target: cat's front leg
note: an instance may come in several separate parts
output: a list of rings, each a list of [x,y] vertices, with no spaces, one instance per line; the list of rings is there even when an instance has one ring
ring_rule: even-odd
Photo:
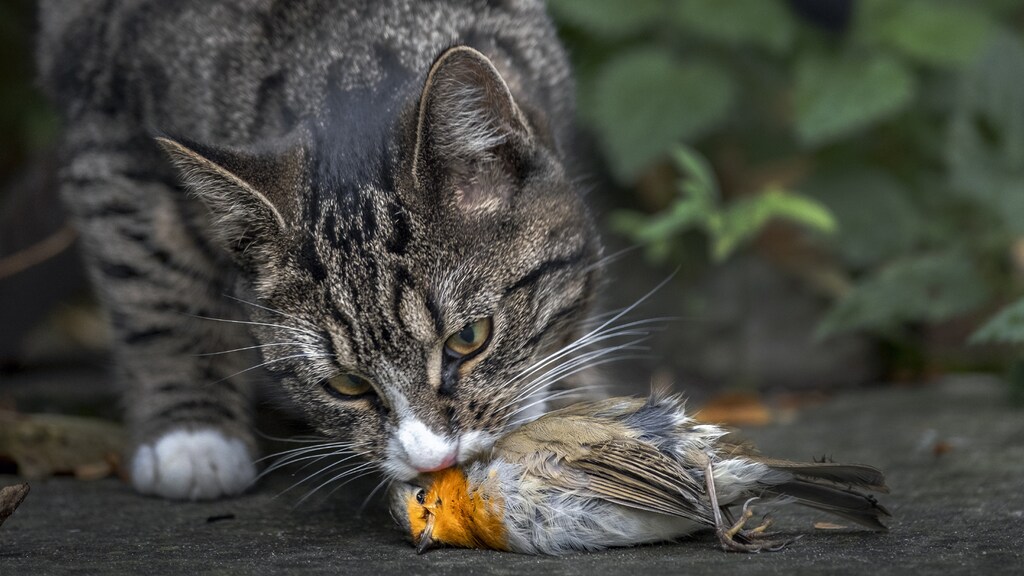
[[[132,483],[139,492],[175,499],[210,499],[243,492],[255,478],[249,395],[241,376],[258,360],[244,353],[219,353],[248,346],[249,342],[244,326],[210,319],[230,320],[231,308],[225,300],[230,274],[190,221],[192,209],[181,191],[157,181],[142,181],[110,172],[111,167],[133,165],[137,161],[128,154],[84,151],[75,154],[62,176],[62,192],[78,222],[94,286],[110,318],[117,375],[125,391],[125,409],[132,445],[126,456]]]
[[[170,353],[163,373],[157,373],[162,362],[145,362],[141,353],[138,359],[119,359],[119,368],[135,374],[126,380],[134,389],[127,395],[130,428],[134,439],[129,468],[132,484],[139,492],[174,499],[202,500],[240,494],[253,483],[256,471],[253,461],[255,444],[252,438],[250,408],[244,384],[229,377],[244,368],[239,363],[210,360],[206,357],[196,359]],[[190,337],[205,337],[200,331],[179,325],[180,344]],[[221,344],[213,346],[219,350],[229,350]]]

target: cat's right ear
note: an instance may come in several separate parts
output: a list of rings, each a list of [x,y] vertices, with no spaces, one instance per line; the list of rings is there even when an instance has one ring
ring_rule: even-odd
[[[250,257],[252,249],[284,237],[298,216],[298,200],[305,173],[305,147],[296,143],[281,151],[252,152],[208,146],[162,136],[155,138],[175,167],[185,187],[205,204],[213,216],[212,226],[217,236],[227,250],[237,257]]]
[[[517,104],[508,86],[495,66],[484,54],[467,46],[455,46],[440,54],[430,69],[421,94],[418,108],[412,174],[418,188],[443,193],[442,188],[453,194],[458,206],[466,211],[492,210],[500,207],[514,191],[521,167],[531,153],[535,139],[525,116]]]

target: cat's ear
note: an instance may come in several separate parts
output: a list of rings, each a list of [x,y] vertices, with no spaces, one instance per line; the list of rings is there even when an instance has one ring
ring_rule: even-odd
[[[454,192],[459,205],[468,209],[499,206],[513,192],[518,173],[533,144],[531,130],[523,113],[517,105],[506,83],[491,61],[477,50],[464,46],[457,46],[444,51],[435,61],[429,73],[420,98],[417,119],[413,171],[414,180],[419,188],[444,187]]]
[[[275,149],[255,152],[207,146],[188,141],[160,136],[156,139],[176,168],[185,187],[203,201],[213,216],[213,228],[228,250],[234,253],[243,252],[257,245],[280,238],[289,230],[297,217],[300,191],[304,177],[305,149],[297,137],[289,138],[289,142]]]

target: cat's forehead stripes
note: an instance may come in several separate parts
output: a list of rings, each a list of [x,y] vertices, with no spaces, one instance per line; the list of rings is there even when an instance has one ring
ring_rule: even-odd
[[[427,303],[422,294],[414,290],[404,289],[396,292],[397,308],[397,315],[414,339],[423,344],[429,343],[439,338],[435,319],[428,308]]]

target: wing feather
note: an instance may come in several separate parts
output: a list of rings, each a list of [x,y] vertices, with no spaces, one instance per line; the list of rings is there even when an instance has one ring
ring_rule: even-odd
[[[585,488],[601,498],[624,506],[712,523],[711,511],[705,501],[703,485],[688,474],[680,464],[646,443],[635,441],[611,441],[591,445],[577,457],[565,460],[564,465],[572,470],[582,473],[586,480]]]

